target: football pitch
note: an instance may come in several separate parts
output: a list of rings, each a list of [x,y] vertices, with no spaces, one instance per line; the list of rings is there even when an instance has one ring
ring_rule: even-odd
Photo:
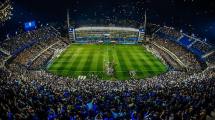
[[[125,80],[131,78],[131,72],[132,70],[132,77],[138,79],[142,78],[149,77],[163,73],[167,70],[166,66],[158,59],[153,55],[147,51],[143,46],[139,45],[107,45],[85,44],[71,44],[67,49],[60,54],[60,56],[54,59],[47,68],[49,72],[62,76],[76,77],[81,76],[92,76],[92,74],[97,76],[103,80]],[[107,73],[107,69],[111,62],[111,68],[113,71],[111,75]]]

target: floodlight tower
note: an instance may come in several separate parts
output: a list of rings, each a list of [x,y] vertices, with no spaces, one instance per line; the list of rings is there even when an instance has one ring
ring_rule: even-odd
[[[67,25],[68,31],[69,39],[71,42],[75,42],[75,31],[74,26],[73,28],[70,24],[70,20],[69,9],[67,11]]]
[[[69,13],[69,9],[67,9],[67,28],[70,28],[70,20],[69,22],[70,18]]]
[[[145,9],[145,14],[144,27],[144,40],[146,40],[146,34],[147,30],[146,32],[147,19],[147,14]]]
[[[145,10],[144,21],[144,25],[140,27],[139,31],[138,40],[139,41],[141,41],[142,45],[146,39],[146,32],[147,26],[146,28],[147,24],[147,15]]]

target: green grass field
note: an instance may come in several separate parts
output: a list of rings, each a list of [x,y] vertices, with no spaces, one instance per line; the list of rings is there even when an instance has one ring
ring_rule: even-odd
[[[65,51],[48,66],[48,71],[55,74],[64,76],[77,77],[80,75],[88,76],[92,74],[96,74],[100,79],[107,80],[107,79],[114,80],[118,79],[119,80],[124,80],[130,78],[129,71],[135,71],[135,78],[143,78],[152,76],[164,73],[167,69],[165,65],[161,63],[159,59],[155,58],[151,53],[147,52],[145,48],[139,45],[106,45],[84,44],[71,44]],[[114,75],[107,75],[105,65],[109,62],[113,63]]]

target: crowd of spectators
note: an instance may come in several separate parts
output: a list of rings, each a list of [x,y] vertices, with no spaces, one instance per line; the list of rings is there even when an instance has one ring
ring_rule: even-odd
[[[152,35],[154,35],[154,37],[168,41],[173,41],[175,43],[180,44],[186,49],[190,51],[196,55],[200,59],[201,59],[203,55],[208,54],[206,53],[214,52],[214,47],[208,44],[204,41],[198,39],[193,36],[191,37],[183,35],[183,33],[179,32],[173,28],[169,27],[164,27],[166,26],[162,27]]]
[[[4,61],[8,58],[8,57],[9,56],[4,53],[0,51],[0,66],[3,66],[4,65]]]
[[[49,49],[44,52],[31,63],[30,68],[33,69],[42,69],[44,66],[44,69],[47,62],[48,64],[48,62],[52,57],[54,54],[54,50],[50,49]]]
[[[69,78],[61,77],[50,74],[45,71],[36,71],[26,70],[25,67],[15,64],[10,64],[6,72],[10,72],[10,74],[4,74],[4,78],[0,82],[1,101],[0,108],[1,109],[0,118],[7,119],[97,119],[167,119],[171,120],[176,119],[214,119],[215,98],[215,77],[214,68],[207,69],[199,73],[171,71],[165,74],[143,80],[108,81],[98,80],[94,79],[78,80],[74,78]]]
[[[151,50],[148,51],[152,52],[155,56],[156,54],[156,58],[157,56],[164,64],[168,66],[169,69],[179,70],[178,71],[184,70],[185,69],[181,66],[180,65],[176,60],[173,60],[175,59],[170,56],[172,55],[170,55],[166,52],[162,50],[158,47],[155,45],[151,45],[150,48],[151,46]]]
[[[52,36],[54,36],[58,35],[58,32],[52,27],[51,26],[49,27],[46,26],[46,27],[39,28],[39,29],[27,32],[22,33],[10,38],[9,38],[1,43],[0,44],[0,48],[4,50],[9,52],[11,55],[17,52],[18,50],[23,49],[24,49],[29,46],[36,43],[42,41],[40,40],[45,40]]]
[[[42,66],[46,60],[47,61],[53,55],[55,50],[58,49],[64,48],[68,45],[68,41],[65,40],[59,36],[59,32],[54,28],[51,26],[47,26],[31,31],[20,34],[15,37],[14,37],[3,42],[0,46],[1,50],[6,51],[15,58],[14,61],[27,67],[31,66],[32,63],[34,68],[37,66]],[[4,63],[2,59],[4,57],[1,57],[1,61],[0,61],[2,64]],[[20,52],[15,52],[18,51]],[[36,62],[33,61],[35,60]]]
[[[164,26],[165,27],[161,27],[159,31],[158,30],[156,34],[161,37],[163,37],[167,39],[174,40],[178,40],[182,35],[183,34],[179,32],[173,28]]]
[[[35,44],[30,48],[26,49],[13,60],[0,69],[0,119],[4,120],[5,119],[50,119],[48,120],[60,119],[83,120],[81,119],[100,120],[126,119],[139,120],[143,119],[150,120],[181,120],[194,119],[205,120],[203,119],[211,120],[215,119],[215,68],[211,67],[201,71],[200,64],[195,58],[195,56],[182,47],[171,41],[169,41],[158,36],[154,36],[153,41],[160,45],[165,47],[176,55],[193,70],[185,72],[183,71],[175,71],[171,70],[164,74],[150,78],[137,80],[111,81],[101,80],[93,74],[84,80],[70,77],[63,77],[54,75],[44,70],[40,69],[36,70],[28,69],[24,65],[28,64],[28,60],[34,60],[31,65],[32,68],[36,68],[40,67],[50,59],[54,53],[61,48],[65,48],[68,44],[64,39],[59,39],[56,36],[51,39],[47,38],[40,41]],[[35,59],[33,58],[39,56]]]
[[[210,66],[215,65],[215,60],[214,62],[215,58],[215,52],[213,53],[208,57],[207,58],[207,62],[209,65]]]
[[[0,67],[4,66],[5,60],[7,60],[12,57],[16,59],[13,60],[18,63],[28,67],[32,64],[33,64],[34,69],[36,66],[40,66],[46,61],[53,55],[55,50],[58,49],[64,48],[69,44],[68,40],[63,39],[65,38],[60,37],[60,34],[54,27],[50,26],[45,26],[34,30],[18,34],[16,36],[9,38],[9,37],[4,41],[0,44]],[[35,59],[36,63],[33,63]]]
[[[36,44],[30,48],[26,49],[18,55],[16,56],[15,61],[27,66],[27,65],[31,64],[31,63],[35,57],[41,54],[41,51],[42,53],[45,49],[49,48],[49,46],[56,44],[57,44],[58,40],[58,39],[55,38],[57,37],[51,37],[51,38],[45,41],[41,42],[37,44]]]
[[[197,70],[201,70],[201,66],[199,62],[195,56],[194,54],[193,54],[183,47],[172,41],[162,38],[161,38],[157,36],[155,36],[153,40],[155,43],[166,48],[176,55],[186,66],[188,68],[192,70],[194,69]]]
[[[52,46],[49,46],[49,49],[46,50],[42,53],[38,55],[39,56],[35,58],[32,62],[30,66],[31,69],[41,69],[46,67],[49,62],[54,56],[56,51],[59,50],[66,48],[67,45],[68,47],[68,44],[63,41],[60,40],[55,43],[57,44],[53,44]],[[48,43],[47,46],[49,45]]]
[[[9,0],[1,0],[0,3],[0,23],[2,23],[10,19],[11,19],[12,13],[12,9],[13,9],[11,5],[11,1]]]
[[[213,47],[209,45],[208,44],[201,41],[199,41],[195,42],[192,46],[194,48],[196,48],[200,50],[204,53],[208,53],[208,52],[212,51]]]

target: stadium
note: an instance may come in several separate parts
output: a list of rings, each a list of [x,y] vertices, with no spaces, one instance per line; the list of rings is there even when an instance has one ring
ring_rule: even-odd
[[[80,25],[70,23],[70,14],[67,9],[67,22],[66,26],[63,30],[59,29],[59,25],[49,24],[42,24],[37,21],[30,21],[22,23],[23,31],[17,32],[13,35],[6,35],[6,39],[0,42],[0,71],[1,75],[0,84],[0,120],[9,119],[31,119],[40,120],[44,119],[53,120],[58,119],[83,120],[112,120],[116,119],[149,120],[215,120],[215,52],[214,45],[202,39],[184,32],[173,27],[162,25],[149,23],[147,17],[147,12],[144,12],[144,20],[140,26],[115,24],[116,25],[96,25],[88,24]],[[0,21],[3,26],[7,26],[12,16],[13,9],[8,9],[7,17],[0,14]],[[7,1],[7,5],[11,7],[11,2]],[[2,2],[2,10],[4,7]]]

